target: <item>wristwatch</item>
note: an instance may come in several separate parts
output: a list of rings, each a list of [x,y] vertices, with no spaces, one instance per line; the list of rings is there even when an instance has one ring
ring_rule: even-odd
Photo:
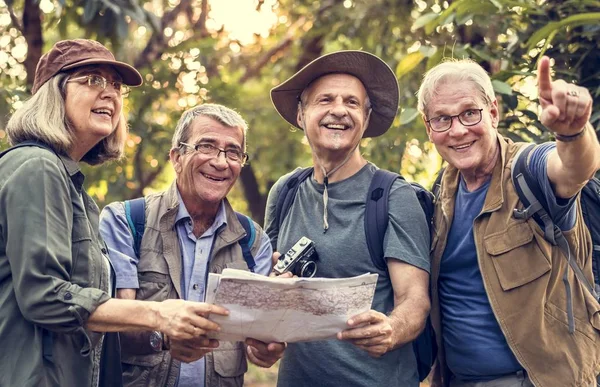
[[[162,332],[158,331],[153,331],[150,333],[149,342],[151,347],[155,352],[159,352],[162,351],[164,338]]]

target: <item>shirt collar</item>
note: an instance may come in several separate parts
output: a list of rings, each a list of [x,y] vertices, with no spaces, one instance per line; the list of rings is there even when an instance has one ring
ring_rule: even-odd
[[[210,228],[206,232],[214,231],[213,232],[224,224],[227,224],[226,214],[224,201],[222,200],[220,204],[214,221]],[[175,222],[178,223],[183,220],[191,220],[191,218],[179,191],[177,187],[177,194],[179,205],[178,211],[176,217]]]
[[[66,170],[70,177],[78,192],[81,193],[85,177],[81,171],[80,167],[78,163],[67,156],[61,153],[57,152],[57,155],[61,160]]]

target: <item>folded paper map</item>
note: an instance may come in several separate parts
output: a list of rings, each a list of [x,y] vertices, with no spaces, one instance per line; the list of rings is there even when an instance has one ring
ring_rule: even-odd
[[[242,341],[249,337],[266,342],[293,342],[319,340],[333,338],[339,332],[348,328],[346,320],[355,315],[370,310],[377,281],[378,274],[367,274],[350,278],[289,278],[267,277],[240,270],[226,269],[220,274],[209,273],[206,297],[206,303],[221,305],[229,310],[229,316],[212,315],[208,318],[221,326],[221,332],[211,333],[210,337],[226,341]]]

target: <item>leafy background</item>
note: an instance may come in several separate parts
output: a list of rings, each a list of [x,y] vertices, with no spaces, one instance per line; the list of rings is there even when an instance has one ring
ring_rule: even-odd
[[[111,49],[117,58],[135,65],[145,78],[144,86],[134,89],[126,103],[130,133],[127,145],[127,156],[122,162],[86,169],[86,186],[100,206],[165,188],[175,177],[167,159],[172,132],[183,109],[205,102],[219,103],[237,109],[249,123],[248,143],[252,161],[244,170],[230,197],[236,207],[262,221],[267,192],[278,177],[296,167],[310,164],[310,153],[301,131],[292,130],[271,107],[269,90],[321,54],[342,49],[362,49],[378,55],[394,69],[400,85],[400,111],[390,131],[380,138],[363,140],[361,149],[368,160],[429,186],[442,162],[425,135],[425,129],[417,112],[415,93],[424,72],[447,57],[474,59],[490,73],[502,109],[501,132],[511,138],[539,142],[552,138],[539,122],[535,80],[535,66],[543,53],[553,58],[555,76],[588,87],[595,101],[592,122],[598,132],[600,125],[600,1],[586,0],[549,1],[539,0],[229,0],[45,0],[0,0],[0,148],[8,147],[3,129],[11,113],[28,97],[38,59],[58,40],[83,37],[98,40]],[[249,385],[272,385],[276,373],[253,368],[248,378]]]

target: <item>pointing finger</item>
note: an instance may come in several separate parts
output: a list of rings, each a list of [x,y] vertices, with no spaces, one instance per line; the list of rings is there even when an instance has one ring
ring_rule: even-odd
[[[552,93],[551,95],[552,87],[552,81],[550,73],[550,60],[547,56],[543,56],[538,65],[538,77],[537,75],[539,95],[540,97],[550,101],[552,100]]]

